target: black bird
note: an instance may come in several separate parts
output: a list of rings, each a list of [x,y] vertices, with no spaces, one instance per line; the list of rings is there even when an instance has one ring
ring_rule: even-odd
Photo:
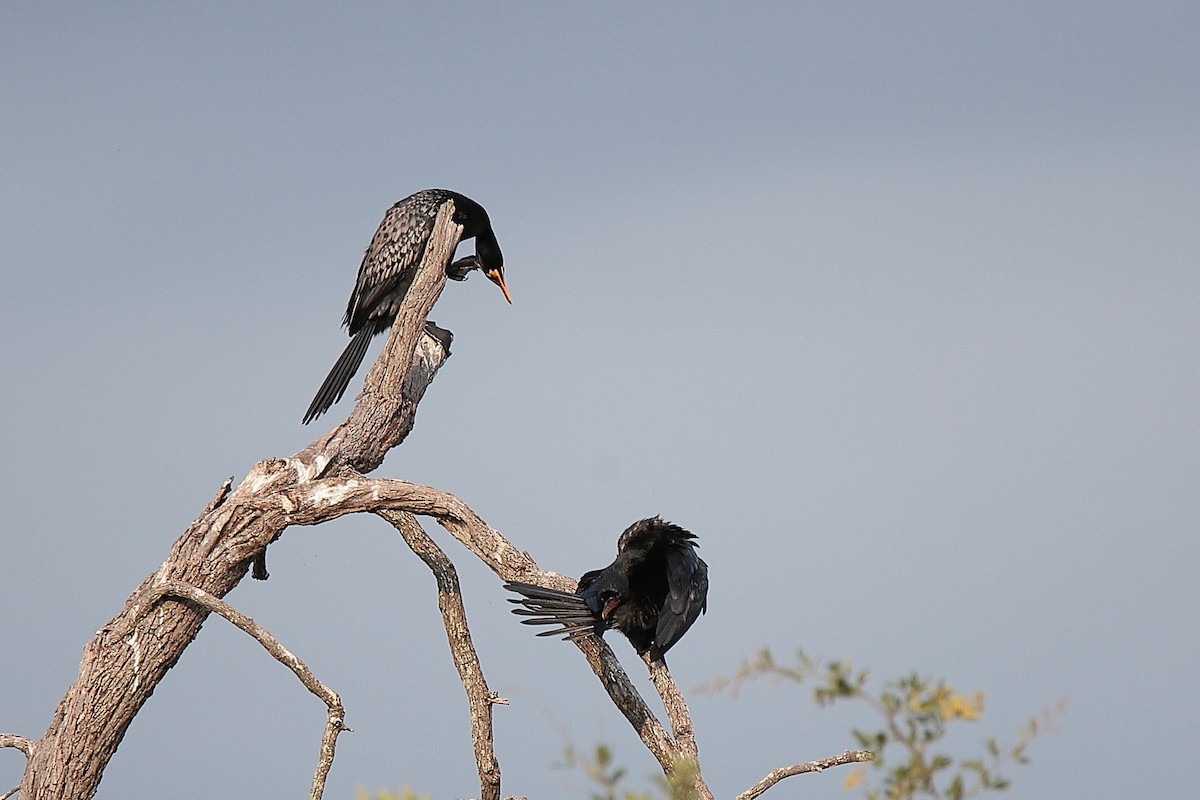
[[[350,343],[334,365],[303,417],[304,425],[327,410],[341,398],[364,357],[372,337],[389,329],[415,276],[440,209],[447,202],[454,203],[454,221],[463,226],[462,239],[475,238],[475,255],[462,258],[446,267],[447,276],[455,280],[465,280],[471,269],[479,269],[500,288],[511,304],[511,298],[504,282],[503,257],[486,211],[481,205],[459,193],[443,189],[428,189],[416,193],[398,202],[387,211],[364,256],[343,322],[351,337]]]
[[[640,655],[649,652],[651,660],[660,660],[706,609],[708,566],[696,553],[695,535],[656,516],[634,523],[619,537],[617,558],[607,567],[583,574],[575,594],[517,582],[507,582],[504,587],[525,597],[509,601],[523,606],[512,613],[532,617],[521,622],[532,625],[560,625],[557,629],[541,632],[539,636],[563,635],[571,640],[615,628],[625,634]]]

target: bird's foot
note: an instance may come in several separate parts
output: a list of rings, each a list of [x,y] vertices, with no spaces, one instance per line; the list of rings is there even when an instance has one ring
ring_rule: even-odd
[[[450,330],[438,327],[434,321],[430,320],[426,320],[425,327],[425,332],[434,339],[438,341],[447,354],[449,354],[453,338],[453,334]]]
[[[446,274],[449,279],[460,281],[465,281],[470,271],[481,268],[481,263],[477,255],[472,255],[460,259],[447,266],[446,270]]]

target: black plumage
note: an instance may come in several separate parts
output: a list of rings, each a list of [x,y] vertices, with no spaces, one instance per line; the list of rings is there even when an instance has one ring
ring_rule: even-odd
[[[523,607],[512,612],[529,618],[521,622],[532,625],[558,625],[555,629],[542,632],[538,636],[562,635],[568,640],[615,629],[625,634],[639,654],[648,652],[653,660],[660,660],[706,609],[708,566],[696,553],[695,535],[655,516],[632,524],[619,538],[617,558],[608,566],[582,575],[575,594],[523,583],[507,582],[505,588],[524,596],[510,601]]]
[[[416,274],[439,211],[446,202],[454,203],[454,221],[463,226],[461,240],[475,238],[475,254],[446,265],[446,275],[455,280],[465,280],[471,269],[479,269],[500,288],[511,304],[511,298],[504,282],[503,257],[486,211],[480,204],[456,192],[443,189],[428,189],[416,193],[398,202],[387,211],[365,253],[343,321],[352,339],[332,368],[303,417],[305,425],[327,410],[342,397],[351,379],[361,364],[372,338],[391,327]]]

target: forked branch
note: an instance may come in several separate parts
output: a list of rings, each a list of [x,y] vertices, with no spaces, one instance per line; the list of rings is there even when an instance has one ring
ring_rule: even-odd
[[[37,742],[5,733],[0,745],[22,748],[29,761],[19,790],[28,800],[88,800],[98,788],[100,777],[131,722],[167,671],[179,660],[209,614],[216,612],[254,637],[327,704],[328,716],[311,797],[320,798],[344,718],[339,699],[267,632],[220,600],[245,577],[250,564],[291,525],[315,525],[350,513],[371,512],[388,518],[435,573],[448,637],[472,709],[473,737],[484,799],[499,797],[499,773],[491,743],[491,697],[469,639],[452,563],[408,514],[431,516],[505,581],[523,581],[572,592],[576,581],[557,573],[541,571],[532,557],[514,546],[453,495],[406,481],[365,478],[412,429],[417,404],[449,353],[441,340],[425,334],[425,319],[446,281],[445,269],[462,233],[447,204],[439,213],[422,261],[379,358],[366,377],[362,395],[347,419],[290,458],[260,461],[235,489],[229,481],[173,546],[165,562],[134,591],[124,607],[86,646],[78,677],[60,703],[46,734]],[[668,776],[691,761],[695,791],[704,800],[713,797],[701,778],[691,720],[681,693],[665,666],[650,664],[650,675],[667,711],[674,735],[669,735],[640,696],[606,643],[593,636],[575,641],[604,688]],[[786,776],[862,759],[843,756],[777,770],[739,798],[754,798]]]
[[[29,800],[86,800],[95,794],[104,770],[138,711],[197,634],[210,609],[199,602],[158,602],[155,614],[142,613],[157,587],[178,581],[220,599],[243,579],[251,562],[288,527],[278,496],[281,491],[340,469],[368,471],[377,467],[388,450],[403,440],[412,427],[415,408],[448,354],[441,342],[425,333],[425,320],[446,281],[445,269],[462,234],[448,203],[439,212],[419,268],[379,359],[366,378],[363,393],[349,418],[290,459],[260,461],[235,489],[225,486],[174,544],[165,562],[132,593],[125,607],[86,644],[77,678],[59,704],[46,733],[35,743],[21,783],[21,797]]]
[[[162,598],[171,597],[182,599],[218,614],[256,640],[277,660],[290,669],[307,689],[327,705],[327,719],[310,793],[310,800],[321,800],[328,774],[333,762],[338,734],[350,730],[344,726],[344,709],[338,694],[316,678],[304,662],[284,647],[272,634],[249,617],[239,612],[227,603],[198,588],[177,580],[166,580],[155,585],[153,593],[144,603],[148,613]]]
[[[577,582],[556,572],[542,572],[529,554],[514,547],[504,536],[490,527],[457,496],[426,486],[395,479],[350,476],[309,481],[280,492],[275,496],[288,525],[316,525],[350,513],[393,511],[433,517],[504,581],[530,582],[566,591],[574,591]],[[671,774],[682,760],[696,761],[694,740],[682,695],[668,671],[660,669],[656,682],[681,741],[677,742],[668,734],[633,685],[619,661],[602,639],[588,637],[575,641],[615,705],[622,712],[665,772]],[[700,797],[711,797],[699,776],[698,764],[695,771]]]

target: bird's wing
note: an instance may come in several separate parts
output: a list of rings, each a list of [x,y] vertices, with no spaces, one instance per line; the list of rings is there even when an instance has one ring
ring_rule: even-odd
[[[556,629],[540,632],[537,636],[550,636],[561,635],[566,639],[575,639],[591,634],[600,634],[604,628],[603,622],[592,612],[585,599],[575,594],[519,582],[507,582],[504,588],[522,595],[522,599],[512,599],[508,601],[523,607],[512,610],[514,614],[530,617],[521,622],[528,625],[558,625]]]
[[[700,614],[705,611],[708,586],[707,564],[698,556],[690,542],[670,545],[667,552],[668,595],[659,614],[652,657],[663,654],[683,636]]]
[[[424,190],[398,202],[387,211],[365,253],[347,309],[345,321],[354,333],[383,299],[406,283],[410,283],[422,258],[440,207],[451,198],[449,193],[442,190]]]

